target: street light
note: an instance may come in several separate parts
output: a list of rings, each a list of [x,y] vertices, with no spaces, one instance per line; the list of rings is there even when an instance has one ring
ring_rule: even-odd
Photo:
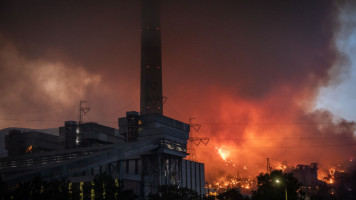
[[[288,200],[287,190],[287,186],[288,185],[284,184],[285,194],[285,199]],[[281,182],[279,179],[275,179],[275,182],[278,184],[282,183]]]

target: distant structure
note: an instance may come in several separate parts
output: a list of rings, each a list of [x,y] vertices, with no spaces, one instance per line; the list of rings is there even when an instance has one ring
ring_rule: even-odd
[[[204,164],[183,159],[187,156],[187,141],[189,137],[190,125],[163,115],[162,82],[161,50],[159,0],[142,0],[141,71],[141,88],[140,113],[133,111],[126,112],[126,116],[118,119],[119,130],[109,127],[94,123],[83,123],[80,116],[79,123],[72,121],[66,121],[63,127],[59,127],[59,136],[48,137],[41,133],[37,133],[12,131],[6,140],[6,146],[9,152],[9,157],[0,158],[0,175],[7,184],[12,185],[31,180],[38,175],[46,180],[59,179],[65,178],[72,183],[72,187],[82,191],[80,185],[91,183],[95,175],[102,173],[108,174],[122,183],[125,189],[132,189],[142,200],[152,193],[156,193],[159,186],[172,184],[195,190],[201,195],[205,195],[205,177]],[[31,145],[33,150],[29,151]],[[84,106],[80,105],[80,109]]]
[[[314,187],[318,185],[317,173],[318,167],[317,168],[318,163],[312,163],[309,165],[298,165],[291,171],[296,179],[305,186],[308,187]]]

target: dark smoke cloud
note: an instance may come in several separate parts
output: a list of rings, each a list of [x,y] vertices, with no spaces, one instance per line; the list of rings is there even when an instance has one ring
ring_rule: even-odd
[[[334,143],[345,144],[345,140],[289,140],[290,137],[354,137],[355,125],[339,118],[325,110],[314,110],[315,100],[321,87],[331,85],[347,68],[347,58],[335,47],[335,38],[341,32],[338,17],[343,4],[337,4],[333,1],[238,1],[226,0],[222,1],[204,0],[188,1],[168,0],[161,3],[164,96],[169,96],[164,108],[167,115],[187,122],[189,117],[197,117],[196,122],[205,122],[198,134],[214,139],[241,138],[250,138],[254,140],[211,140],[208,146],[198,148],[199,161],[205,162],[210,178],[218,174],[235,173],[235,169],[212,164],[223,162],[215,148],[230,148],[230,156],[241,170],[252,176],[264,169],[266,156],[278,162],[286,160],[293,164],[319,161],[327,166],[330,159],[348,159],[356,154],[353,146],[336,147],[326,146]],[[140,27],[140,1],[86,1],[82,2],[62,1],[37,1],[15,2],[3,1],[0,5],[0,56],[0,87],[2,94],[0,112],[3,118],[42,119],[75,119],[79,99],[87,99],[93,108],[86,119],[117,127],[115,120],[127,110],[137,110],[139,99]],[[29,126],[33,128],[43,128],[62,125],[63,121],[52,123],[35,123],[27,121],[0,121],[0,128],[11,126]],[[319,146],[325,148],[296,148],[295,146]],[[261,149],[261,147],[273,147],[294,146],[286,149],[277,148]],[[29,111],[29,115],[12,115]],[[47,112],[32,113],[43,109]],[[296,124],[292,122],[303,122],[309,124]]]

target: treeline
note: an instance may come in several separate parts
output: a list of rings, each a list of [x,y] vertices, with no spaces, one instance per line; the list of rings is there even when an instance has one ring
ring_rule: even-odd
[[[274,171],[269,174],[265,174],[261,173],[257,178],[258,183],[258,187],[256,191],[252,191],[252,197],[243,196],[238,188],[229,189],[216,196],[210,196],[202,197],[196,191],[186,188],[182,188],[175,185],[159,186],[157,193],[148,196],[149,200],[245,200],[285,200],[287,195],[288,200],[305,200],[307,195],[311,200],[352,200],[356,199],[356,172],[349,173],[343,173],[335,177],[337,184],[332,185],[328,185],[322,182],[315,188],[304,190],[304,188],[291,173],[284,173],[281,171]],[[11,199],[18,200],[82,200],[134,200],[139,197],[131,190],[124,190],[122,184],[107,174],[96,175],[92,182],[82,183],[70,183],[65,180],[56,180],[48,182],[38,177],[29,182],[19,184],[10,188],[0,179],[0,200],[7,200]]]
[[[5,182],[0,179],[0,199],[3,200],[43,200],[90,200],[92,199],[97,200],[133,200],[137,199],[137,195],[131,190],[124,190],[121,184],[110,176],[105,174],[101,174],[96,176],[92,182],[79,183],[70,183],[65,180],[61,180],[45,181],[38,177],[35,178],[31,181],[23,183],[17,184],[16,186],[8,187]]]

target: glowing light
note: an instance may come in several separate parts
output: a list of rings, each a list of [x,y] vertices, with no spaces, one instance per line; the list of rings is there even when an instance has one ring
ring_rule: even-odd
[[[31,153],[33,148],[33,146],[31,145],[27,147],[29,148],[26,149],[26,153]]]
[[[221,157],[225,162],[228,157],[229,157],[230,153],[229,151],[223,150],[220,148],[218,148],[218,152]]]
[[[333,179],[330,179],[329,182],[331,184],[335,183],[334,182]]]

